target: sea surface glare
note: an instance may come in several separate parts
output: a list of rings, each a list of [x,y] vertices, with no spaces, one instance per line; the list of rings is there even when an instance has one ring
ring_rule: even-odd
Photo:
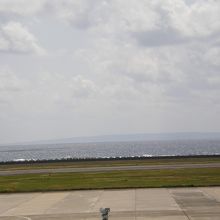
[[[161,141],[142,141],[120,142],[109,142],[87,143],[49,144],[22,145],[4,146],[0,146],[0,161],[12,161],[35,160],[45,160],[71,158],[104,158],[127,157],[134,157],[139,156],[143,157],[162,156],[203,155],[220,155],[220,140],[163,140]]]

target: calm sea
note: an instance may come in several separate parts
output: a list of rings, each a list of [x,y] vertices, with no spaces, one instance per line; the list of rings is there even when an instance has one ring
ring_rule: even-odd
[[[187,155],[220,155],[220,140],[164,140],[162,141],[146,141],[124,142],[81,143],[63,144],[28,145],[8,146],[0,146],[0,161],[44,160],[54,159],[73,158],[98,158],[121,157],[144,156],[148,157],[155,156],[164,156]]]

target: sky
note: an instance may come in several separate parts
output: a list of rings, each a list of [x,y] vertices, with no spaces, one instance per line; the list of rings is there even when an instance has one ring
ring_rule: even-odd
[[[0,0],[0,143],[5,143],[84,136],[113,134],[179,132],[220,132],[220,0],[84,0]]]

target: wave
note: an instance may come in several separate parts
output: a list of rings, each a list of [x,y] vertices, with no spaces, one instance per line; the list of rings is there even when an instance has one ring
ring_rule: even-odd
[[[52,145],[37,146],[39,145],[26,146],[0,147],[0,162],[9,161],[14,161],[15,163],[29,161],[53,161],[86,160],[91,160],[104,159],[108,160],[113,159],[124,159],[130,158],[130,159],[162,157],[188,156],[199,155],[220,155],[220,140],[214,140],[210,141],[204,140],[185,140],[181,141],[177,141],[151,141],[131,142],[121,143],[123,142],[105,143],[89,143],[73,144],[65,145],[59,144],[51,146]]]
[[[203,154],[197,155],[198,154],[184,155],[159,155],[143,154],[142,156],[138,155],[131,156],[125,157],[121,156],[115,157],[88,157],[80,158],[72,157],[68,156],[63,158],[45,159],[38,159],[32,158],[26,159],[22,158],[18,158],[11,161],[1,161],[0,164],[9,163],[27,163],[44,162],[42,163],[49,162],[67,162],[88,161],[107,160],[126,160],[145,159],[147,158],[152,159],[169,158],[173,158],[175,157],[180,158],[195,157],[193,158],[204,157],[219,157],[220,155],[219,153],[214,153],[212,154],[206,154],[208,155]]]

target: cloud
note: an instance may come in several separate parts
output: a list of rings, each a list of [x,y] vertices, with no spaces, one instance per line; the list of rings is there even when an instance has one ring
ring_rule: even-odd
[[[100,96],[100,92],[97,87],[94,81],[85,77],[77,75],[71,77],[67,77],[61,73],[45,72],[40,72],[33,77],[35,78],[30,78],[26,77],[22,78],[17,75],[14,71],[2,67],[0,70],[0,105],[5,105],[5,107],[10,108],[10,112],[15,112],[12,114],[20,115],[20,117],[32,117],[35,115],[49,115],[53,112],[59,111],[59,109],[67,108],[71,107],[72,108],[79,109],[91,101]]]
[[[153,1],[143,0],[138,2],[134,0],[122,1],[124,0],[113,0],[109,1],[103,0],[95,0],[91,2],[90,0],[56,0],[52,1],[46,0],[32,0],[31,2],[28,0],[2,0],[0,4],[0,14],[11,14],[22,16],[32,16],[41,13],[49,15],[55,15],[60,19],[65,21],[71,25],[78,28],[95,29],[97,28],[108,33],[119,32],[142,32],[163,30],[163,31],[171,29],[175,30],[186,37],[203,36],[207,36],[216,32],[219,32],[220,24],[220,17],[219,13],[220,7],[220,2],[212,0],[208,1],[192,0],[166,0],[168,1],[158,0]]]
[[[90,47],[75,51],[74,54],[78,53],[81,61],[90,68],[90,73],[94,78],[94,82],[87,81],[79,77],[70,80],[72,83],[71,93],[73,97],[91,97],[91,94],[98,94],[98,91],[102,91],[102,96],[110,97],[114,99],[136,99],[138,96],[152,101],[157,100],[166,100],[172,98],[176,99],[181,98],[196,98],[201,91],[205,89],[211,94],[211,82],[216,79],[216,69],[219,65],[218,58],[219,50],[218,45],[212,46],[216,42],[219,37],[220,29],[220,3],[217,1],[196,1],[172,0],[164,1],[160,0],[152,1],[145,0],[141,1],[130,0],[126,1],[120,0],[114,0],[110,1],[100,0],[91,1],[87,0],[57,0],[41,3],[46,6],[48,15],[54,16],[58,19],[67,23],[73,28],[77,30],[82,30],[85,35],[85,39],[89,41]],[[7,45],[7,41],[1,40],[0,45]],[[40,5],[37,10],[45,10]]]
[[[69,77],[66,76],[61,73],[42,72],[37,74],[34,81],[35,82],[31,81],[30,83],[32,95],[36,97],[35,101],[42,99],[45,104],[47,103],[52,105],[59,102],[66,103],[75,104],[81,101],[85,102],[89,99],[93,99],[97,92],[96,84],[90,79],[84,77],[80,75],[76,75]]]
[[[85,49],[80,55],[80,59],[87,63],[90,69],[96,73],[96,78],[100,78],[101,84],[98,86],[103,87],[102,91],[105,96],[118,101],[125,100],[132,102],[136,100],[152,103],[168,103],[170,102],[177,103],[181,100],[185,102],[192,102],[193,99],[203,103],[220,99],[215,93],[220,92],[220,87],[218,82],[219,74],[219,65],[218,58],[219,48],[214,47],[210,47],[212,40],[205,42],[187,42],[180,44],[172,44],[167,46],[147,47],[134,44],[130,44],[126,42],[115,41],[113,37],[103,40],[99,40],[97,44],[92,48]]]
[[[45,52],[43,48],[41,48],[37,40],[34,35],[29,32],[25,26],[18,22],[9,22],[3,25],[0,24],[0,51],[5,52],[12,52],[25,53],[29,53],[44,54]]]
[[[210,47],[207,51],[204,56],[204,61],[205,61],[218,68],[220,67],[220,58],[219,60],[220,54],[220,46],[213,46],[215,47]]]
[[[20,79],[7,68],[1,68],[0,71],[0,89],[1,93],[4,92],[18,92],[22,90],[24,86],[24,82]]]
[[[96,91],[96,87],[94,83],[94,82],[79,75],[78,76],[71,78],[71,80],[69,82],[69,88],[71,91],[73,98],[88,98],[92,96]]]
[[[220,26],[220,13],[219,15],[220,7],[220,2],[218,1],[210,0],[212,1],[195,1],[193,5],[187,6],[183,0],[182,4],[177,4],[173,3],[173,7],[170,8],[169,13],[170,11],[169,16],[172,22],[171,23],[173,27],[181,33],[186,36],[193,37],[203,37],[211,35],[217,32],[219,32]],[[171,13],[171,9],[172,11],[174,13]]]
[[[92,2],[88,0],[59,0],[52,3],[48,0],[48,5],[59,18],[65,20],[72,25],[76,27],[81,27],[94,29],[98,28],[109,33],[120,31],[121,32],[140,32],[164,30],[174,29],[186,37],[199,36],[197,37],[207,36],[216,32],[219,32],[220,24],[220,17],[219,13],[220,7],[220,2],[212,0],[208,1],[194,1],[190,4],[183,0],[167,0],[169,1],[158,0],[154,1],[144,0],[138,2],[134,0],[122,1],[124,0],[114,0],[110,1],[102,0],[96,0]]]
[[[126,32],[127,33],[145,33],[149,31],[151,33],[161,31],[166,34],[166,31],[172,30],[185,37],[205,37],[219,31],[220,25],[220,2],[212,0],[208,1],[201,1],[195,0],[191,1],[187,0],[166,0],[168,1],[158,0],[153,1],[145,0],[140,1],[130,0],[126,1],[120,0],[113,0],[109,1],[103,0],[95,0],[91,2],[90,0],[56,0],[52,1],[46,0],[31,0],[33,1],[23,0],[18,1],[16,0],[2,0],[0,4],[0,14],[11,14],[22,16],[31,16],[36,15],[39,13],[55,16],[71,25],[71,26],[82,29],[92,29],[101,33],[114,34]]]
[[[132,37],[136,39],[138,43],[148,47],[187,43],[191,41],[202,41],[210,37],[220,33],[220,2],[216,1],[194,1],[194,3],[187,5],[185,1],[181,0],[167,1],[159,1],[154,1],[153,7],[149,7],[152,13],[150,14],[148,13],[144,14],[145,20],[150,20],[152,24],[152,29],[144,28],[138,28],[139,26],[135,29],[129,31]],[[152,15],[150,15],[154,13],[156,19],[152,20]],[[141,4],[139,5],[143,4],[144,0]]]
[[[149,30],[153,29],[158,18],[158,15],[152,10],[153,6],[152,1],[142,1],[138,3],[133,0],[129,0],[125,2],[122,0],[113,0],[109,1],[103,0],[96,0],[92,1],[84,0],[55,0],[54,2],[48,1],[47,7],[49,8],[51,13],[52,13],[60,19],[66,22],[72,26],[81,29],[90,29],[94,31],[100,31],[112,34],[118,31],[124,31]]]
[[[95,0],[93,2],[85,0],[54,0],[53,2],[49,1],[47,2],[47,6],[51,13],[54,13],[59,19],[63,20],[69,24],[78,28],[86,28],[90,26],[90,22],[92,22],[92,18],[90,17],[92,9],[98,5],[96,4],[100,2],[101,1]]]
[[[136,125],[136,131],[152,131],[152,127],[156,131],[186,129],[206,127],[206,122],[210,121],[209,131],[214,126],[219,129],[219,121],[215,119],[215,111],[219,116],[220,106],[220,81],[219,76],[220,34],[220,2],[212,0],[139,0],[93,0],[38,0],[29,1],[3,0],[0,4],[0,38],[0,51],[3,58],[0,62],[8,64],[14,71],[5,72],[0,77],[0,101],[5,108],[2,112],[10,118],[22,119],[20,123],[29,122],[31,117],[35,131],[35,123],[42,122],[35,134],[39,132],[46,136],[52,127],[60,130],[56,134],[66,135],[66,130],[71,135],[73,131],[77,134],[81,128],[83,134],[85,128],[91,128],[90,133],[95,127],[97,132],[109,132],[108,125],[113,133],[116,126],[119,132],[128,131],[134,132],[133,126],[129,128],[128,124]],[[43,54],[44,50],[38,40],[47,45],[49,51],[48,56],[21,56],[21,54]],[[43,126],[46,121],[51,121],[63,126]],[[47,31],[48,27],[53,37],[48,39]],[[54,57],[54,51],[66,51]],[[15,53],[17,56],[8,56],[7,53]],[[193,114],[197,121],[193,123]],[[69,129],[64,129],[69,122]],[[46,130],[41,131],[42,127]]]
[[[163,30],[163,29],[161,30],[157,30],[145,32],[140,32],[132,34],[133,37],[136,38],[136,39],[138,43],[139,44],[146,47],[158,47],[162,46],[180,44],[185,43],[191,39],[187,39],[179,34],[179,33],[172,29]]]
[[[43,10],[44,7],[46,3],[46,0],[7,0],[1,0],[0,5],[0,15],[13,15],[26,16],[33,15]]]
[[[4,67],[1,67],[0,70],[0,104],[11,104],[18,99],[19,96],[26,90],[28,86],[28,82],[25,80],[20,78],[8,68]]]

